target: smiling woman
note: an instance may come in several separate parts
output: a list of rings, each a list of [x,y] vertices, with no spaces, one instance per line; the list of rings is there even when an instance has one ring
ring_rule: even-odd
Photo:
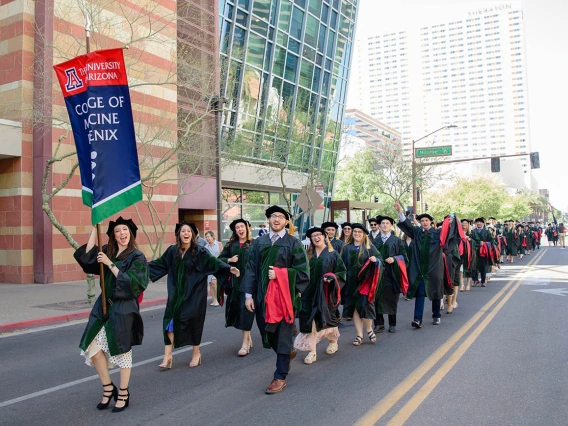
[[[148,282],[147,262],[144,254],[137,249],[136,240],[137,227],[132,220],[120,217],[115,221],[111,221],[107,232],[109,242],[100,253],[95,243],[97,230],[92,230],[88,243],[77,250],[73,255],[85,273],[100,274],[100,263],[104,264],[104,283],[107,297],[108,313],[104,316],[101,295],[97,300],[91,311],[88,323],[81,340],[80,347],[88,365],[95,367],[103,386],[103,397],[97,408],[102,410],[108,407],[112,398],[117,401],[112,412],[119,412],[128,407],[130,402],[129,383],[132,365],[132,346],[141,345],[143,337],[143,323],[139,311],[138,297],[146,289]],[[120,367],[120,391],[111,380],[108,370],[115,366]]]

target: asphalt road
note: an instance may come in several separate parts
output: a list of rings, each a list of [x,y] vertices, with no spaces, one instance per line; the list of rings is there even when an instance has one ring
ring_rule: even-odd
[[[261,348],[258,331],[253,329],[254,347],[248,357],[238,358],[236,353],[240,346],[240,331],[224,328],[223,308],[209,308],[203,340],[203,365],[190,370],[191,350],[184,348],[174,356],[173,370],[161,372],[158,368],[163,352],[161,333],[162,308],[143,312],[146,332],[143,346],[135,347],[131,389],[131,406],[123,412],[98,411],[94,406],[100,401],[101,387],[94,370],[85,365],[77,347],[85,323],[0,337],[0,425],[93,425],[110,424],[133,425],[279,425],[302,424],[322,425],[379,424],[438,425],[566,425],[568,417],[568,368],[566,363],[568,310],[568,251],[555,248],[544,248],[513,265],[507,264],[493,278],[487,287],[458,294],[459,308],[451,315],[443,314],[441,326],[433,326],[428,320],[420,331],[410,328],[414,303],[400,299],[397,332],[380,334],[376,345],[351,346],[355,333],[351,322],[341,326],[340,351],[333,356],[325,355],[326,342],[318,344],[318,361],[309,366],[304,365],[302,353],[294,360],[287,387],[281,394],[268,396],[263,393],[271,379],[275,364],[275,354]],[[111,376],[118,381],[116,372]]]

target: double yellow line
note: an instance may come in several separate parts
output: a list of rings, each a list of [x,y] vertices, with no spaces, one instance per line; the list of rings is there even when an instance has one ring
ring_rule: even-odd
[[[373,425],[377,422],[390,410],[450,351],[483,316],[485,317],[455,351],[411,398],[390,421],[388,426],[403,425],[463,355],[479,336],[520,285],[525,278],[521,278],[516,281],[512,280],[502,289],[452,336],[445,342],[409,375],[380,401],[365,415],[355,423],[355,426],[362,426]],[[534,264],[538,262],[544,254],[543,250],[522,269],[521,275]],[[499,302],[491,312],[488,311],[499,301]]]

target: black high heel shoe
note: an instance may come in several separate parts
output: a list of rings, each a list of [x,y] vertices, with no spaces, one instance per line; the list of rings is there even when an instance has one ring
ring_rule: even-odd
[[[117,401],[125,401],[125,405],[122,407],[113,407],[112,412],[120,412],[126,409],[129,405],[130,397],[129,388],[124,389],[120,387],[120,391],[125,391],[126,389],[126,395],[119,393],[118,392],[118,396]]]
[[[106,409],[109,405],[111,400],[114,398],[116,402],[118,395],[118,390],[115,385],[111,382],[110,384],[103,385],[103,397],[109,398],[108,399],[106,403],[102,403],[102,402],[97,405],[96,408],[100,410]],[[112,390],[106,390],[104,389],[109,386],[112,386]]]

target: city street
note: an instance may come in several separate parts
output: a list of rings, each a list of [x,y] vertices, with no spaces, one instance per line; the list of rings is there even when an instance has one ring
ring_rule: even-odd
[[[203,365],[190,369],[191,347],[175,350],[172,371],[159,371],[163,350],[161,330],[163,306],[144,310],[145,333],[144,344],[134,348],[134,366],[131,383],[131,406],[120,414],[95,409],[102,395],[102,388],[94,370],[83,363],[78,346],[85,322],[0,336],[0,423],[6,426],[31,425],[280,425],[303,424],[315,425],[388,424],[426,425],[443,424],[466,425],[565,425],[568,417],[568,364],[565,357],[568,352],[568,250],[544,247],[536,252],[513,264],[505,263],[485,288],[475,287],[469,292],[459,292],[458,307],[451,316],[443,312],[441,326],[433,326],[428,319],[426,302],[424,327],[417,331],[410,327],[414,302],[400,299],[397,332],[379,334],[376,346],[366,340],[360,348],[351,345],[355,334],[352,322],[343,323],[340,328],[339,352],[331,356],[325,354],[326,341],[319,343],[317,362],[309,366],[302,363],[305,353],[299,353],[293,362],[286,389],[281,394],[265,395],[264,390],[271,381],[276,358],[271,350],[262,349],[256,324],[253,329],[254,348],[247,357],[239,358],[235,355],[240,347],[240,331],[224,327],[223,308],[208,307],[202,350]],[[118,373],[116,369],[111,377],[118,383]]]

